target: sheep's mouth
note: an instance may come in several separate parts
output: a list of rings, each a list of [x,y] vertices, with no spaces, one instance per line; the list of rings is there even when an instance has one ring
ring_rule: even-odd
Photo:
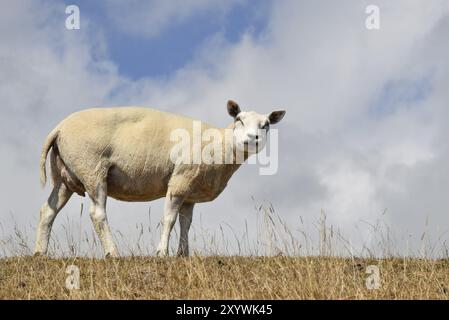
[[[244,144],[245,147],[253,147],[255,146],[257,148],[259,144],[258,142],[251,142],[251,143],[247,141],[245,141]]]
[[[257,142],[252,142],[246,141],[243,143],[245,150],[250,151],[258,151],[259,149],[260,143],[256,141]]]

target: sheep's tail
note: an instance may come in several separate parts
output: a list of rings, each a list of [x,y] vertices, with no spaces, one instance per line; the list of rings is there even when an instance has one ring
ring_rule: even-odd
[[[47,137],[45,142],[43,146],[40,162],[40,178],[41,186],[44,187],[46,183],[47,178],[46,173],[46,163],[47,155],[49,151],[52,147],[59,133],[59,128],[54,128]]]

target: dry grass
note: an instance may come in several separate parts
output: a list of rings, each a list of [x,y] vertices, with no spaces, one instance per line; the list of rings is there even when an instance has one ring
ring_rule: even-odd
[[[53,233],[50,254],[53,258],[31,256],[34,227],[24,230],[16,225],[11,233],[6,233],[0,222],[0,299],[449,299],[449,265],[447,239],[448,232],[433,235],[436,241],[430,242],[427,227],[420,238],[421,242],[419,253],[408,249],[408,237],[405,242],[405,250],[397,247],[404,244],[380,218],[363,231],[368,242],[361,244],[358,249],[333,226],[328,224],[323,210],[313,230],[300,217],[300,224],[296,226],[284,222],[271,205],[256,207],[256,216],[252,223],[256,225],[256,235],[250,240],[247,225],[243,236],[231,230],[225,234],[226,225],[220,225],[218,234],[202,227],[201,217],[191,233],[190,240],[194,255],[189,258],[152,258],[158,238],[158,225],[153,226],[149,216],[150,226],[136,225],[137,238],[126,237],[116,232],[119,248],[124,257],[119,259],[99,259],[102,250],[89,224],[89,232],[82,231],[81,223],[75,225],[68,219],[63,225],[65,240]],[[78,267],[80,272],[80,290],[70,290],[66,288],[67,268],[70,264]],[[380,273],[380,289],[368,289],[366,283],[368,277],[367,266],[378,266]],[[175,252],[178,239],[175,229],[171,250]],[[154,238],[145,239],[144,235],[149,235]]]
[[[134,257],[108,260],[83,258],[72,258],[54,259],[39,257],[17,257],[0,259],[0,299],[449,299],[449,260],[401,259],[355,259],[315,257],[220,257],[162,258],[148,258]],[[365,273],[367,265],[377,265],[381,273],[381,288],[368,290],[365,283],[368,275]],[[66,267],[73,264],[80,268],[80,290],[68,290],[65,285],[67,276]]]

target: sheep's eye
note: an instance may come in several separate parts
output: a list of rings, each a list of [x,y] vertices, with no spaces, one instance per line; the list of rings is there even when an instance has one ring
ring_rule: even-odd
[[[243,121],[239,118],[236,118],[235,120],[236,124],[238,122],[240,122],[241,125],[244,125]]]
[[[269,128],[269,123],[265,123],[262,128],[263,130],[267,130],[268,132]]]

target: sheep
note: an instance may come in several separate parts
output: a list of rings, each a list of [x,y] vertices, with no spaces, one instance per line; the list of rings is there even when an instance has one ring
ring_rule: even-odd
[[[40,175],[42,187],[46,184],[46,162],[49,155],[53,189],[48,199],[41,207],[34,252],[36,256],[46,254],[52,225],[57,215],[74,193],[84,197],[86,192],[90,200],[89,214],[104,251],[105,257],[119,257],[107,220],[106,209],[107,196],[123,201],[149,201],[165,197],[164,211],[161,236],[156,255],[167,257],[170,233],[178,216],[180,227],[179,256],[189,256],[188,233],[192,219],[193,209],[196,203],[212,201],[223,191],[232,175],[240,166],[241,162],[204,164],[185,163],[173,158],[174,140],[169,138],[175,130],[182,129],[192,134],[194,120],[184,116],[142,107],[117,107],[115,108],[94,108],[73,113],[62,121],[50,132],[44,144],[40,161]],[[278,122],[284,117],[286,111],[274,111],[266,116],[255,112],[242,112],[236,102],[229,100],[227,104],[228,113],[235,119],[228,128],[220,129],[202,122],[202,132],[209,129],[215,129],[225,136],[225,130],[230,130],[232,135],[231,146],[224,146],[223,155],[236,159],[236,150],[244,150],[244,160],[264,147],[269,126]]]

